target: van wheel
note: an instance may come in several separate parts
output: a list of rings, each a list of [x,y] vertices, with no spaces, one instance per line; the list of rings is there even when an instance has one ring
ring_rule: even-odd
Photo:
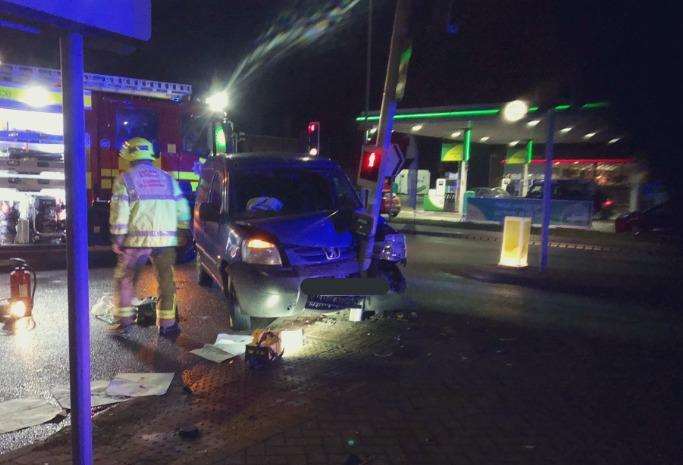
[[[212,277],[206,272],[201,264],[199,254],[197,254],[195,258],[196,276],[196,281],[200,286],[205,287],[209,287],[212,285],[213,281]]]
[[[227,301],[229,318],[229,325],[231,329],[239,331],[250,331],[252,327],[251,320],[249,316],[242,313],[240,304],[233,287],[230,284],[224,272],[223,276],[225,293]]]

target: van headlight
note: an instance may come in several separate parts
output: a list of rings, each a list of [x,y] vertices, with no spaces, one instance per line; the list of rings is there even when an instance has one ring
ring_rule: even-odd
[[[260,265],[282,265],[280,254],[276,245],[266,240],[253,238],[244,241],[242,245],[242,260],[246,263]]]
[[[386,234],[380,252],[380,259],[393,262],[398,262],[407,259],[407,251],[405,237],[403,234]]]

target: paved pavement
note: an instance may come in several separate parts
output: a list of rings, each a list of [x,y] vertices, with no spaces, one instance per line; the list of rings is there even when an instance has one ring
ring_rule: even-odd
[[[170,393],[161,398],[136,399],[95,417],[94,438],[97,464],[183,463],[204,464],[426,464],[519,463],[674,464],[680,455],[680,406],[674,392],[682,380],[680,368],[664,347],[649,348],[597,338],[584,338],[568,332],[523,330],[520,326],[437,314],[424,314],[413,321],[406,319],[351,324],[345,321],[310,321],[305,327],[308,343],[304,350],[285,359],[282,365],[265,372],[249,372],[240,361],[218,365],[200,362],[179,371]],[[69,464],[68,431],[62,431],[39,446],[7,455],[0,464],[44,463]],[[180,438],[179,427],[189,424],[196,426],[202,434],[194,440]],[[132,341],[153,352],[158,349],[136,338]]]
[[[239,361],[216,366],[187,352],[211,340],[228,325],[218,290],[199,289],[192,284],[191,267],[181,267],[177,276],[185,334],[175,345],[140,327],[127,343],[104,336],[102,322],[92,320],[93,378],[109,378],[119,371],[173,371],[178,374],[170,393],[162,398],[137,400],[95,415],[98,463],[184,463],[190,452],[198,463],[320,463],[341,464],[356,457],[374,456],[372,463],[433,463],[550,462],[671,463],[677,447],[672,438],[678,427],[675,391],[682,377],[674,361],[679,352],[680,318],[669,310],[639,302],[627,303],[605,296],[581,295],[510,284],[491,283],[458,274],[464,264],[481,266],[495,262],[499,246],[484,242],[418,236],[410,237],[409,300],[402,307],[419,312],[417,321],[397,320],[356,323],[326,321],[305,325],[308,342],[305,352],[287,359],[281,368],[262,374],[247,372]],[[26,395],[49,395],[50,386],[67,383],[64,272],[41,272],[36,330],[20,338],[0,339],[0,360],[11,360],[0,379],[0,400]],[[555,251],[550,259],[558,269],[599,270],[625,276],[645,273],[656,277],[672,273],[666,262],[654,257],[636,259],[593,252]],[[38,450],[43,456],[18,450],[3,463],[59,463],[69,452],[61,432]],[[45,437],[68,424],[67,420],[0,436],[0,454]],[[110,269],[94,269],[91,278],[91,300],[109,290]],[[180,423],[197,423],[204,434],[198,442],[187,443],[175,434]],[[152,276],[144,274],[142,287],[149,290]],[[131,443],[130,452],[118,450],[118,443]],[[182,383],[196,393],[188,396]]]

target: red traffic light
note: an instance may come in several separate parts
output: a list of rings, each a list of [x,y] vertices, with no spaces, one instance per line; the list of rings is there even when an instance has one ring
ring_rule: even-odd
[[[307,130],[308,130],[308,134],[311,135],[315,133],[317,131],[319,123],[315,122],[309,122]]]
[[[382,158],[382,149],[375,147],[364,149],[361,161],[360,177],[363,179],[374,182],[378,181],[379,170]]]

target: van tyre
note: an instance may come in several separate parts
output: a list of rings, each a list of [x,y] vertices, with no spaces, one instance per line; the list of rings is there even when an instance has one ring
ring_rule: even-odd
[[[203,287],[209,287],[212,285],[213,281],[212,277],[206,272],[201,264],[200,258],[198,253],[195,258],[196,276],[196,280],[199,285]]]
[[[252,326],[250,317],[242,313],[240,304],[233,290],[229,299],[228,303],[229,311],[230,325],[231,329],[241,331],[250,331]]]
[[[242,313],[239,301],[233,288],[224,272],[223,276],[225,293],[228,305],[229,325],[231,329],[239,331],[251,331],[252,325],[252,320],[249,316]]]

